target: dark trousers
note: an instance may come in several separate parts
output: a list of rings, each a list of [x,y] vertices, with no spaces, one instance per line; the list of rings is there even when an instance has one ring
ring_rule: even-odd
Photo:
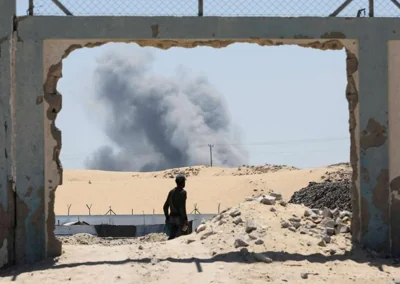
[[[172,216],[169,218],[169,222],[168,224],[170,232],[170,236],[169,236],[168,240],[171,240],[178,237],[182,235],[183,222],[182,222],[180,217],[176,217]]]

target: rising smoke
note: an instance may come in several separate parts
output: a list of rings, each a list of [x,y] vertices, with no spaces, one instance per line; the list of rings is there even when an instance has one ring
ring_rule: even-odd
[[[186,72],[178,72],[170,77],[156,75],[151,68],[155,57],[150,51],[138,48],[134,48],[129,55],[115,47],[111,51],[103,53],[98,60],[94,75],[96,99],[103,105],[107,114],[103,129],[114,145],[101,147],[92,154],[86,161],[86,166],[91,169],[114,171],[153,171],[179,167],[199,165],[208,165],[210,161],[208,144],[215,144],[213,151],[213,163],[218,166],[236,166],[246,163],[248,158],[247,152],[239,145],[240,139],[230,118],[224,98],[208,81],[205,77],[193,76]]]

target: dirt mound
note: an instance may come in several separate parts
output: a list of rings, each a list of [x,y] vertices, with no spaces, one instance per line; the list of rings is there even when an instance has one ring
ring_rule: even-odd
[[[341,181],[331,182],[327,181],[319,183],[314,182],[310,182],[308,186],[294,193],[288,203],[303,204],[308,207],[312,208],[321,209],[327,208],[332,209],[338,208],[340,210],[344,210],[351,211],[351,183],[349,179],[345,179]]]

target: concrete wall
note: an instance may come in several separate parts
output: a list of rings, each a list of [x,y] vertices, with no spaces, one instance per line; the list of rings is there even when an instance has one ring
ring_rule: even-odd
[[[94,235],[96,236],[97,234],[97,230],[96,232],[95,226],[89,225],[79,225],[75,226],[55,226],[55,232],[54,230],[55,235],[60,236],[69,236],[81,233],[84,233]]]
[[[13,170],[13,153],[11,148],[12,134],[13,129],[11,117],[12,115],[11,104],[14,97],[11,95],[12,77],[10,48],[12,40],[13,20],[13,16],[15,13],[15,5],[10,1],[0,1],[0,94],[0,268],[13,263],[15,258],[14,251],[14,229],[15,197],[14,186],[15,176]]]
[[[62,225],[69,222],[73,222],[82,221],[86,222],[91,225],[99,225],[103,224],[116,225],[143,225],[164,224],[165,220],[165,216],[161,214],[150,214],[148,215],[84,215],[60,215],[56,216],[56,225]],[[188,217],[189,221],[193,221],[193,227],[196,228],[203,220],[207,220],[213,218],[216,214],[189,214]]]
[[[0,98],[11,103],[1,105],[2,120],[11,123],[11,133],[6,133],[0,123],[1,144],[9,145],[11,162],[0,155],[0,166],[6,167],[0,173],[0,183],[9,185],[0,187],[1,205],[0,210],[2,226],[9,229],[0,234],[0,264],[14,263],[14,252],[16,263],[28,263],[61,253],[61,246],[55,239],[53,234],[55,219],[53,207],[56,187],[62,182],[62,169],[59,157],[61,146],[61,133],[55,126],[56,117],[61,108],[61,96],[57,91],[57,81],[62,75],[62,59],[77,48],[98,46],[111,41],[136,42],[143,46],[155,46],[159,48],[169,48],[173,46],[192,47],[204,45],[220,48],[235,42],[251,42],[266,46],[288,44],[321,49],[346,49],[348,84],[346,94],[349,104],[349,129],[351,136],[351,161],[353,168],[353,220],[352,224],[353,240],[362,243],[375,250],[400,255],[400,243],[396,237],[400,234],[398,186],[400,163],[395,142],[399,131],[397,99],[399,90],[396,80],[398,76],[398,44],[400,37],[400,19],[358,18],[354,19],[338,18],[206,18],[143,17],[20,17],[15,25],[15,32],[11,32],[14,1],[0,0],[0,37],[2,51],[12,43],[14,38],[16,47],[7,55],[1,55],[1,73]],[[16,203],[16,230],[10,216],[12,210],[5,200]],[[11,198],[13,180],[15,181],[16,201]],[[9,246],[15,243],[15,249]]]
[[[389,189],[389,193],[390,207],[389,216],[391,223],[391,246],[395,248],[400,246],[400,235],[399,237],[400,229],[400,153],[399,149],[400,135],[400,58],[400,40],[392,40],[388,42],[389,62],[389,125],[390,129],[389,134],[389,182],[390,180]]]
[[[88,225],[60,226],[56,225],[54,233],[57,236],[69,236],[77,234],[84,233],[93,235],[97,236],[98,234],[97,229],[96,231],[96,226]],[[141,225],[135,226],[134,236],[128,235],[131,237],[139,237],[144,236],[148,234],[155,233],[162,233],[164,230],[164,224],[154,224],[152,225],[145,225],[147,226]],[[119,229],[115,227],[116,231]],[[124,236],[128,236],[125,233]],[[101,236],[101,230],[100,233]]]

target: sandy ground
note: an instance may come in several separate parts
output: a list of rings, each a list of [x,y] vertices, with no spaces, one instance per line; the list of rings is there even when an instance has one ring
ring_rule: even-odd
[[[169,190],[175,186],[174,179],[175,174],[181,171],[185,172],[188,177],[186,189],[188,193],[187,209],[189,214],[193,209],[195,203],[200,213],[217,213],[219,202],[221,210],[235,205],[251,195],[274,190],[282,193],[285,198],[289,199],[293,192],[308,185],[308,181],[320,181],[322,176],[327,172],[333,172],[344,168],[343,166],[300,170],[290,167],[273,166],[229,168],[205,167],[186,168],[149,173],[86,171],[64,171],[63,185],[58,187],[56,192],[55,211],[57,215],[67,215],[67,205],[72,204],[69,214],[88,214],[87,204],[92,204],[91,214],[105,214],[111,205],[116,214],[132,214],[141,214],[162,213],[162,207]]]
[[[352,248],[349,233],[333,236],[331,242],[324,247],[318,245],[320,238],[306,234],[302,234],[281,227],[281,220],[289,220],[292,216],[302,217],[302,223],[308,222],[303,217],[304,207],[290,204],[285,207],[278,205],[272,206],[251,201],[239,204],[240,216],[243,220],[253,220],[256,228],[250,235],[245,233],[246,223],[235,225],[229,211],[221,215],[221,220],[215,219],[208,222],[204,231],[170,241],[165,241],[156,235],[141,239],[119,240],[99,240],[98,238],[84,235],[64,239],[64,254],[54,261],[50,260],[36,265],[12,269],[0,275],[0,283],[92,283],[250,283],[375,283],[389,283],[390,280],[400,276],[399,263],[392,259],[379,259],[360,249]],[[250,244],[245,248],[235,248],[234,241],[241,236]],[[257,260],[261,253],[273,262],[268,263]],[[264,243],[259,245],[255,243],[260,240]]]
[[[291,218],[300,218],[303,227],[312,223],[304,217],[305,208],[300,205],[265,205],[257,201],[245,201],[249,196],[267,193],[271,190],[282,193],[284,200],[288,200],[293,192],[307,185],[309,181],[316,181],[349,170],[342,166],[303,170],[275,167],[228,169],[200,167],[183,169],[189,176],[187,186],[189,197],[188,204],[197,203],[201,212],[216,212],[217,202],[222,202],[224,208],[234,206],[206,223],[204,231],[170,241],[165,241],[165,235],[150,235],[142,238],[124,239],[102,239],[88,235],[80,235],[62,238],[64,255],[38,264],[12,268],[0,273],[0,283],[175,283],[322,283],[389,283],[390,279],[400,278],[399,261],[392,259],[379,259],[373,254],[352,246],[349,233],[332,236],[331,241],[323,247],[317,228],[304,234],[300,233],[301,227],[294,231],[282,227],[282,221],[287,221]],[[57,190],[56,214],[66,214],[66,204],[73,204],[71,214],[86,214],[86,203],[93,204],[92,214],[104,214],[110,204],[117,213],[130,213],[132,207],[136,212],[151,211],[154,207],[159,214],[167,192],[174,184],[173,175],[177,170],[155,173],[111,173],[95,171],[65,171],[64,185]],[[243,223],[235,224],[231,213],[239,209]],[[234,243],[239,237],[246,241],[247,247],[235,247]],[[246,233],[247,222],[253,222],[255,229],[250,233]]]

